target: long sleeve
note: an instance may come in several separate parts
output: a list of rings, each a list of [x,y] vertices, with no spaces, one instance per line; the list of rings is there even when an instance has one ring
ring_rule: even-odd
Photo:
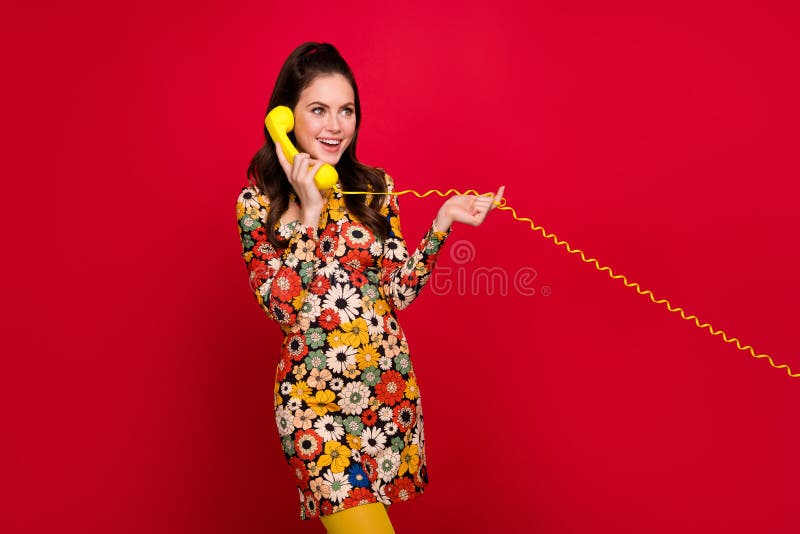
[[[435,231],[433,223],[413,253],[409,256],[400,226],[398,195],[388,195],[389,202],[383,209],[390,225],[390,233],[386,242],[381,264],[381,286],[387,299],[393,307],[398,310],[405,308],[416,298],[429,279],[437,259],[446,239],[452,231],[452,226],[446,231]],[[385,176],[389,193],[395,190],[393,179],[387,174]]]
[[[316,253],[319,237],[317,228],[304,225],[299,221],[285,225],[280,228],[282,237],[290,239],[285,248],[277,248],[267,238],[266,220],[270,204],[254,187],[243,187],[237,200],[236,210],[242,246],[242,256],[247,266],[251,287],[259,304],[269,317],[283,326],[290,326],[295,323],[311,281],[321,262]]]

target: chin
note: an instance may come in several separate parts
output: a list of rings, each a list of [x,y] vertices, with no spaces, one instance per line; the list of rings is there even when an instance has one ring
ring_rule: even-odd
[[[316,159],[318,159],[333,166],[337,165],[341,158],[341,156],[332,156],[329,154],[323,154],[325,155],[320,155],[322,156]]]

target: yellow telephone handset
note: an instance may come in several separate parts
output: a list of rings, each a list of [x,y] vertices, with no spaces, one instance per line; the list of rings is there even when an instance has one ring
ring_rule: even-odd
[[[291,142],[287,135],[294,127],[294,119],[291,109],[285,106],[276,106],[267,115],[265,119],[265,125],[271,137],[275,143],[281,146],[288,161],[292,164],[298,151]],[[335,168],[328,163],[324,163],[317,171],[315,178],[315,183],[320,190],[326,190],[331,188],[338,182],[338,174]]]

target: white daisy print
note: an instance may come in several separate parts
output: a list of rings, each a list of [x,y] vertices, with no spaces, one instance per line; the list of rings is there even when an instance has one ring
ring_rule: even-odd
[[[393,290],[395,300],[399,303],[399,307],[401,308],[408,305],[414,300],[417,295],[418,291],[415,287],[411,286],[397,285],[393,286]]]
[[[383,322],[382,317],[377,314],[374,309],[371,309],[362,314],[362,316],[367,324],[368,329],[368,333],[372,336],[377,336],[383,334]]]
[[[289,267],[293,269],[296,269],[299,264],[300,260],[296,256],[292,255],[288,255],[284,260],[284,264]]]
[[[326,367],[336,374],[341,373],[350,366],[356,366],[356,359],[357,349],[354,347],[346,345],[341,345],[341,346],[329,349],[326,352]]]
[[[370,245],[369,249],[370,253],[374,256],[380,256],[382,252],[383,248],[383,243],[377,239]]]
[[[405,261],[407,257],[407,252],[401,241],[395,238],[388,238],[385,243],[385,254],[388,259],[395,261]]]
[[[337,503],[341,502],[348,494],[352,487],[345,472],[339,473],[335,473],[328,469],[323,476],[324,482],[330,489],[330,499]]]
[[[365,453],[373,457],[377,457],[385,447],[387,438],[379,427],[365,427],[361,435],[361,450]]]
[[[284,239],[289,239],[293,233],[294,225],[294,220],[292,222],[280,225],[278,229],[279,235]]]
[[[334,378],[330,381],[329,388],[334,391],[340,391],[344,386],[344,382],[342,378],[338,377]]]
[[[388,406],[384,406],[379,409],[378,414],[379,419],[384,422],[388,422],[393,420],[393,409]]]
[[[348,273],[344,270],[340,268],[338,268],[333,271],[333,279],[335,283],[341,284],[345,284],[350,281],[350,277]]]
[[[333,273],[340,269],[340,268],[336,262],[331,262],[326,264],[317,270],[317,274],[329,278],[333,275]]]
[[[335,310],[338,314],[342,323],[353,322],[360,313],[362,306],[360,293],[355,287],[345,284],[337,284],[332,286],[325,296],[323,303],[323,307]]]
[[[388,497],[385,492],[385,484],[379,477],[371,484],[371,488],[376,496],[377,500],[387,506],[391,504],[391,501]]]
[[[296,410],[300,409],[302,401],[299,398],[291,397],[285,404],[286,409],[294,413]]]
[[[344,435],[344,429],[342,424],[337,422],[331,415],[324,415],[316,420],[313,425],[316,432],[322,437],[324,441],[339,441]]]

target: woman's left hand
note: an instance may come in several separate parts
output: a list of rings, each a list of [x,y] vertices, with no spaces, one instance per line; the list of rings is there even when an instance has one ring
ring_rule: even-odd
[[[494,197],[469,195],[459,195],[448,198],[441,207],[437,215],[435,222],[436,228],[441,231],[447,231],[453,222],[460,222],[474,226],[480,225],[484,220],[490,211],[496,207],[502,198],[505,186],[501,186]]]

